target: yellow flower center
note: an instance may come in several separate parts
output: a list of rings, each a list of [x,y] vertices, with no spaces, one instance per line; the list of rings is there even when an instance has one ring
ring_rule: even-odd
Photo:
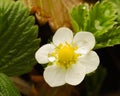
[[[71,66],[73,64],[75,64],[78,58],[79,55],[80,57],[80,54],[74,52],[78,49],[78,47],[70,45],[71,44],[66,43],[65,45],[59,44],[59,46],[54,50],[56,51],[52,53],[52,57],[53,55],[56,59],[56,64],[60,66],[60,67],[67,68]]]

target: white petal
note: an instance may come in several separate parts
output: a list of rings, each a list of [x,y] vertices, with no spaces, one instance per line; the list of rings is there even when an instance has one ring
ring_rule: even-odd
[[[50,44],[45,44],[47,45],[44,45],[40,48],[38,50],[35,54],[35,57],[38,62],[38,63],[43,64],[44,64],[49,62],[48,55],[48,54],[54,50],[54,45]]]
[[[86,74],[90,73],[96,70],[100,62],[99,59],[98,55],[95,53],[97,52],[91,51],[89,53],[82,57],[82,55],[79,59],[80,63],[86,67]]]
[[[53,65],[46,67],[46,68],[43,75],[45,80],[51,87],[55,87],[60,86],[65,84],[65,78],[66,70],[55,65]]]
[[[65,27],[61,27],[63,28],[59,28],[56,32],[53,37],[53,42],[55,45],[59,45],[60,43],[64,44],[65,42],[70,43],[72,42],[73,38],[73,34],[71,30]]]
[[[77,45],[79,48],[79,52],[83,53],[84,54],[85,54],[91,50],[91,48],[92,50],[95,45],[95,39],[93,34],[89,32],[78,32],[74,37],[73,41],[75,45]]]
[[[66,77],[66,83],[70,84],[71,85],[76,85],[80,84],[83,80],[85,76],[85,68],[82,64],[81,66],[78,62],[78,64],[73,64],[72,67],[67,70]]]

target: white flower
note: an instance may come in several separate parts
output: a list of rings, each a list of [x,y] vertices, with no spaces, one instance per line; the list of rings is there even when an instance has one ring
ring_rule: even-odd
[[[36,52],[35,57],[38,62],[38,63],[43,64],[49,63],[47,67],[46,67],[43,75],[45,79],[46,82],[52,87],[60,86],[65,84],[66,83],[72,85],[76,85],[80,84],[83,80],[86,74],[90,73],[96,70],[99,64],[99,58],[96,52],[90,50],[94,48],[95,43],[95,39],[92,33],[88,32],[78,32],[73,38],[73,34],[71,30],[67,28],[63,27],[58,29],[53,37],[53,43],[44,45]]]

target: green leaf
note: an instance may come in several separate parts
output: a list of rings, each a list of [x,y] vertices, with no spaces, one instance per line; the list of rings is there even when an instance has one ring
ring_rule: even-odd
[[[13,83],[5,74],[1,73],[0,74],[0,96],[20,96],[20,95],[19,91],[18,91]]]
[[[109,30],[113,29],[113,28],[116,24],[117,22],[115,21],[117,17],[116,12],[118,11],[115,8],[114,4],[111,2],[104,1],[102,2],[98,2],[91,8],[90,13],[89,19],[87,25],[86,30],[90,31],[90,32],[94,33],[96,40],[96,44],[95,49],[106,47],[112,46],[118,44],[119,41],[115,42],[111,44],[110,43],[110,42],[108,41],[113,40],[118,37],[110,38],[113,36],[109,36],[111,33],[111,31]],[[112,34],[120,34],[116,31],[116,32]],[[116,30],[115,27],[114,30]]]
[[[114,26],[110,31],[109,29],[109,34],[107,33],[103,34],[105,35],[101,37],[99,37],[97,42],[98,42],[95,47],[95,49],[102,48],[105,46],[110,47],[115,45],[120,44],[120,34],[119,36],[120,32],[120,27],[115,28]],[[105,43],[105,41],[106,41],[106,42]]]
[[[72,25],[73,26],[73,30],[76,32],[80,31],[85,30],[87,20],[88,16],[88,5],[86,4],[82,4],[84,5],[79,5],[78,7],[74,7],[70,12],[70,16]]]
[[[88,23],[87,21],[86,31],[90,31],[90,32],[94,33],[94,34],[96,38],[102,35],[107,32],[108,32],[108,30],[112,28],[116,23],[115,20],[117,16],[115,15],[116,13],[116,11],[113,3],[104,1],[102,2],[98,2],[90,9],[89,18]]]
[[[28,8],[24,7],[20,2],[14,2],[7,0],[0,0],[0,72],[2,72],[8,75],[19,75],[30,71],[36,62],[34,58],[34,54],[37,49],[38,49],[39,45],[39,41],[40,40],[36,39],[38,34],[38,30],[37,26],[33,25],[35,24],[34,20],[35,21],[33,16],[29,16],[29,12]]]
[[[120,36],[119,37],[119,32],[117,27],[114,26],[116,26],[118,22],[116,21],[118,16],[118,14],[116,14],[118,10],[116,10],[115,5],[113,2],[109,2],[106,0],[104,0],[101,2],[98,1],[95,5],[88,7],[90,8],[86,7],[87,8],[83,7],[86,5],[87,6],[86,4],[82,4],[77,7],[74,7],[70,13],[71,21],[73,28],[73,29],[75,32],[84,31],[88,31],[94,34],[94,35],[96,39],[96,44],[95,49],[106,47],[112,46],[118,44],[120,44],[120,39],[118,39]],[[112,34],[117,34],[115,35]]]
[[[115,5],[115,7],[117,11],[117,18],[118,24],[120,27],[120,0],[111,0]]]

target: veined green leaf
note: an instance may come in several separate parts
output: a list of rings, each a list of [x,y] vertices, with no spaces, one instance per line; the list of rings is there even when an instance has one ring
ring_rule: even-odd
[[[88,19],[89,17],[87,24],[86,29],[84,30],[89,31],[93,33],[94,33],[94,34],[97,40],[97,36],[98,37],[109,31],[116,23],[115,20],[117,17],[115,8],[113,3],[111,2],[104,1],[102,2],[97,2],[90,10],[89,16]]]
[[[13,83],[12,82],[5,74],[1,73],[0,74],[0,96],[20,96],[20,94]]]
[[[82,4],[84,5],[79,5],[78,7],[74,7],[70,12],[70,16],[72,25],[73,26],[73,30],[76,32],[80,31],[85,30],[87,20],[88,16],[88,11],[89,13],[88,9],[88,5],[86,4]]]
[[[36,39],[38,34],[38,30],[37,26],[33,25],[35,24],[34,20],[35,21],[33,16],[29,16],[29,9],[25,7],[19,2],[15,2],[7,0],[0,0],[0,72],[6,73],[8,75],[19,75],[27,72],[30,71],[36,62],[34,58],[34,54],[37,49],[38,49],[39,45],[39,41],[40,40]]]
[[[105,33],[104,36],[99,37],[97,42],[98,42],[95,47],[95,49],[102,48],[106,46],[107,47],[113,46],[119,44],[120,44],[120,27],[116,28],[114,28],[110,30],[109,29],[109,33]]]
[[[117,18],[118,24],[120,27],[120,0],[111,0],[115,5],[117,12]]]
[[[120,44],[120,39],[117,39],[120,37],[119,34],[118,27],[120,26],[116,27],[115,27],[118,22],[116,21],[118,16],[118,14],[115,14],[119,11],[117,9],[116,11],[115,5],[114,3],[109,1],[109,2],[106,0],[101,1],[103,2],[99,2],[99,1],[94,5],[88,8],[87,7],[85,8],[80,6],[85,6],[85,4],[81,5],[78,6],[73,8],[71,12],[70,11],[71,22],[73,26],[73,28],[75,32],[78,31],[76,32],[83,31],[88,31],[94,34],[94,35],[96,39],[96,44],[95,49],[106,47],[112,46],[118,44]]]

